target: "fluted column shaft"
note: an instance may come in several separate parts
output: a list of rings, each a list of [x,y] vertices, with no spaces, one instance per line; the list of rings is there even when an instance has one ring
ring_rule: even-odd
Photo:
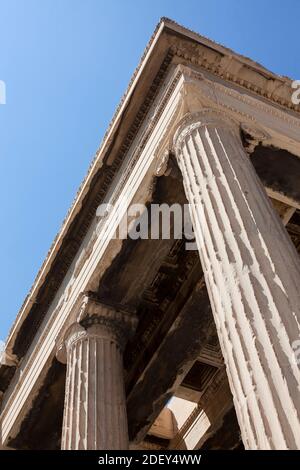
[[[73,324],[69,329],[65,337],[64,345],[66,355],[67,369],[62,440],[62,450],[128,450],[128,436],[125,393],[124,386],[122,352],[129,324],[132,319],[124,317],[122,313],[114,311],[110,308],[101,307],[97,304],[98,313],[87,318],[81,322]]]
[[[189,204],[198,248],[231,387],[244,445],[251,449],[300,449],[300,370],[296,362],[292,345],[300,336],[300,270],[299,257],[283,225],[274,211],[249,159],[244,150],[235,125],[213,113],[201,113],[185,121],[175,134],[175,151],[182,174],[186,194]]]

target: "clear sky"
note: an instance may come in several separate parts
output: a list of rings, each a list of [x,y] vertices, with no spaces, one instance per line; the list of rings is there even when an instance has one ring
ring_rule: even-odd
[[[6,83],[6,105],[0,105],[0,201],[2,224],[0,244],[1,261],[0,278],[1,293],[0,306],[0,340],[6,337],[10,327],[60,226],[109,122],[149,39],[160,17],[167,16],[186,26],[255,60],[277,73],[300,80],[299,28],[300,0],[122,0],[0,0],[0,79]]]

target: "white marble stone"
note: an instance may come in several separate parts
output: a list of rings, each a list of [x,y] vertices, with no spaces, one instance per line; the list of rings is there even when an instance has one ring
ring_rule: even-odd
[[[192,215],[197,243],[232,392],[245,448],[256,449],[300,449],[300,370],[295,361],[292,343],[300,336],[300,270],[299,257],[283,225],[271,204],[241,144],[238,126],[218,113],[206,111],[186,118],[175,136],[175,149]]]

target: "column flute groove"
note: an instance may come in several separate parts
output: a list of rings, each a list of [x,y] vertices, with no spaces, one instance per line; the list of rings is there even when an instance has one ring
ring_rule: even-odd
[[[208,266],[211,258],[215,252],[215,247],[213,241],[213,236],[209,226],[204,226],[207,233],[203,238],[204,239],[205,237],[206,243],[202,242],[203,251],[205,251],[206,255],[206,266]],[[239,377],[239,372],[235,365],[237,361],[233,361],[231,365],[233,369],[232,380],[232,384],[235,390],[238,388],[239,389],[239,394],[244,394],[243,385],[243,381],[239,381],[235,380]],[[202,212],[205,219],[207,219],[206,196],[206,185],[204,185],[204,189],[200,199],[203,199],[203,206],[202,202],[194,207],[199,209],[198,210]],[[210,278],[213,278],[212,282],[207,285],[214,286],[218,283],[215,279],[218,274],[218,272],[214,274],[214,273],[208,270]],[[243,349],[239,343],[239,349],[231,353],[234,358],[238,353],[241,359],[244,355]],[[216,294],[211,289],[211,294],[210,298],[212,298],[214,305],[217,300],[222,302],[222,298]],[[192,163],[189,158],[185,160],[185,164],[190,166],[189,173],[196,171]],[[197,194],[197,186],[198,176],[195,180],[196,184],[191,183],[190,187],[194,189],[194,194]],[[227,333],[227,338],[228,340],[227,345],[231,345],[233,342],[230,336]],[[252,428],[252,426],[249,421],[248,425],[249,431],[251,428],[252,434],[256,432]],[[190,156],[188,149],[184,149],[183,151],[188,153],[188,156]],[[193,199],[195,204],[197,204],[195,195]],[[214,306],[214,310],[217,311],[215,304]],[[218,317],[218,321],[223,319]],[[249,434],[246,438],[250,439]],[[222,310],[219,307],[218,311]],[[251,441],[254,442],[252,437]]]
[[[205,187],[205,191],[203,192],[204,206],[203,205],[205,219],[207,219],[209,210],[212,215],[212,228],[208,227],[208,230],[212,246],[210,255],[212,256],[217,249],[217,245],[214,236],[214,230],[220,230],[227,234],[224,227],[220,227],[217,219],[214,215],[216,211],[216,207],[213,207],[213,194],[216,193],[216,188],[209,186],[216,184],[216,179],[214,179],[212,174],[207,167],[207,163],[203,157],[203,163],[204,169],[211,182]],[[234,280],[230,274],[230,261],[227,253],[225,244],[222,239],[219,249],[219,254],[221,254],[223,261],[226,265],[227,272],[229,275],[222,271],[222,275],[226,282],[234,282]],[[236,345],[237,350],[234,356],[238,355],[241,359],[243,357],[245,365],[247,364],[247,350],[242,339],[234,335],[234,339],[229,337],[230,342]],[[229,302],[237,303],[240,305],[235,305],[235,309],[241,308],[241,286],[237,285],[236,288],[236,298],[228,299]],[[253,382],[248,375],[244,379],[244,373],[240,383],[241,383],[244,393],[247,388],[251,390],[254,386]],[[203,169],[200,166],[199,161],[195,162],[196,167],[199,164],[199,168],[203,173]],[[192,169],[196,172],[196,168]],[[218,207],[217,210],[221,210]]]
[[[179,128],[174,139],[175,153],[183,176],[184,186],[189,203],[197,244],[226,365],[244,443],[247,448],[268,449],[300,448],[300,370],[296,363],[292,343],[300,337],[300,299],[299,295],[300,273],[299,257],[285,229],[275,213],[248,157],[243,150],[237,126],[225,117],[210,110],[188,117]]]

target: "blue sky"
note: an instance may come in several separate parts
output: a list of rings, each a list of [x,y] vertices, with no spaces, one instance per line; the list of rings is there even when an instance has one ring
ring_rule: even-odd
[[[0,79],[6,82],[7,104],[0,106],[0,204],[2,219],[2,229],[0,233],[1,266],[0,273],[1,298],[0,305],[0,339],[4,339],[22,303],[74,197],[108,124],[160,16],[166,16],[261,63],[276,73],[300,80],[299,33],[300,0],[217,0],[153,0],[149,1],[125,0],[0,0]]]

